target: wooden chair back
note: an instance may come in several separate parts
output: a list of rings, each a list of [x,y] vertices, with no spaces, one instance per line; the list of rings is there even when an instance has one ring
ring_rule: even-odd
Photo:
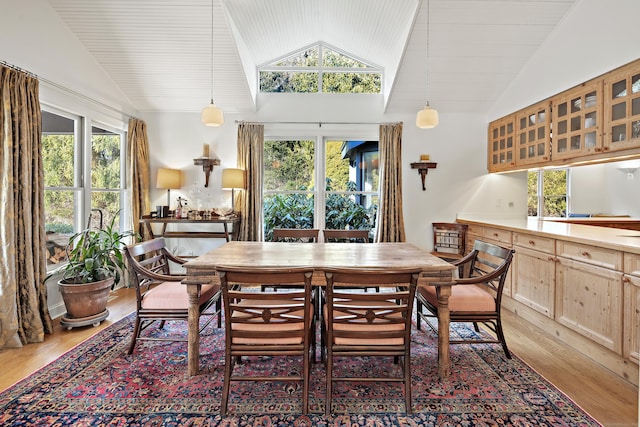
[[[276,242],[280,241],[295,242],[312,242],[314,243],[318,241],[319,229],[301,229],[279,228],[273,228],[273,241]]]
[[[314,307],[311,283],[313,269],[296,267],[286,268],[253,268],[221,266],[216,269],[220,277],[224,303],[225,316],[225,370],[221,408],[221,415],[227,414],[230,383],[234,381],[302,381],[302,412],[306,414],[308,410],[308,401],[311,352],[315,353],[315,334]],[[235,375],[233,371],[236,363],[243,356],[302,356],[302,367],[297,375]],[[262,285],[272,285],[281,284],[300,288],[286,292],[260,292]]]
[[[446,260],[453,260],[462,258],[466,253],[466,236],[468,227],[466,224],[435,222],[432,224],[433,230],[433,254]]]
[[[411,413],[410,335],[412,310],[418,278],[421,270],[416,268],[396,270],[364,269],[329,269],[325,271],[326,284],[323,328],[327,328],[323,335],[323,353],[326,346],[327,377],[326,382],[326,415],[331,413],[333,383],[340,381],[362,381],[399,382],[404,384],[406,412]],[[401,376],[385,376],[347,377],[333,374],[335,357],[387,357],[389,356],[395,360],[399,359],[403,372]],[[378,293],[363,293],[348,291],[358,286],[369,287],[373,285],[379,286],[382,290]]]
[[[370,230],[362,229],[355,230],[355,229],[344,230],[328,229],[323,229],[323,237],[325,242],[348,242],[369,243],[369,234]]]

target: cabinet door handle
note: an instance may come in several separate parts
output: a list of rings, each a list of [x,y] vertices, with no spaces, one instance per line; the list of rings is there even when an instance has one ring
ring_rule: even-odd
[[[498,234],[497,233],[493,233],[493,235],[496,239],[498,236]]]
[[[625,283],[629,283],[630,281],[630,280],[627,276],[623,276],[622,280],[624,284]]]
[[[553,257],[554,256],[549,256],[548,259],[548,261],[557,261],[557,258]]]
[[[589,252],[586,251],[582,251],[580,254],[580,255],[585,257],[589,257],[591,256]]]
[[[532,246],[535,246],[535,241],[531,240],[530,239],[528,243]]]

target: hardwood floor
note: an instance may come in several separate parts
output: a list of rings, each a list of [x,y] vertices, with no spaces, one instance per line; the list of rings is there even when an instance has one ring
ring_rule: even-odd
[[[596,365],[580,354],[505,310],[503,316],[506,337],[511,350],[570,397],[579,405],[606,427],[625,427],[638,426],[638,388],[621,379],[607,370]],[[0,352],[0,364],[3,368],[0,377],[0,390],[3,390],[42,367],[73,347],[134,310],[134,295],[132,289],[120,289],[114,293],[109,305],[110,317],[98,327],[89,327],[66,330],[57,325],[53,335],[48,335],[43,343],[27,345],[19,349],[7,349]]]

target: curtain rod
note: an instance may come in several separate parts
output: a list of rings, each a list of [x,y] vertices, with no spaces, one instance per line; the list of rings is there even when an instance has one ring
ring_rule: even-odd
[[[246,123],[269,124],[316,124],[321,128],[323,124],[338,125],[370,125],[393,124],[388,122],[349,122],[327,121],[261,121],[257,122],[249,121],[235,120],[236,124]]]
[[[102,107],[123,115],[126,119],[136,118],[118,109],[81,93],[39,76],[32,72],[26,70],[2,60],[0,64],[7,67],[24,73],[31,77],[38,79],[39,81],[79,98],[85,100]]]

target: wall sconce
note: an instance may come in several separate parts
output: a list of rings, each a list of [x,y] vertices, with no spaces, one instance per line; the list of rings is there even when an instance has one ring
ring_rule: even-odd
[[[617,169],[626,174],[628,180],[633,180],[634,178],[634,174],[637,169],[638,168],[630,167],[621,167]]]
[[[194,159],[194,165],[203,165],[203,170],[205,174],[205,182],[204,187],[208,187],[210,175],[212,171],[214,166],[220,165],[220,159],[200,158],[196,158],[198,159]]]
[[[232,189],[232,210],[236,211],[234,207],[235,199],[235,189],[245,189],[246,185],[245,182],[245,171],[241,169],[231,168],[223,169],[222,174],[221,184],[223,189]]]
[[[157,174],[156,188],[161,189],[167,189],[167,205],[160,210],[158,210],[158,214],[162,217],[168,216],[168,212],[170,207],[170,189],[180,189],[182,185],[182,171],[180,170],[164,168],[159,168]]]

